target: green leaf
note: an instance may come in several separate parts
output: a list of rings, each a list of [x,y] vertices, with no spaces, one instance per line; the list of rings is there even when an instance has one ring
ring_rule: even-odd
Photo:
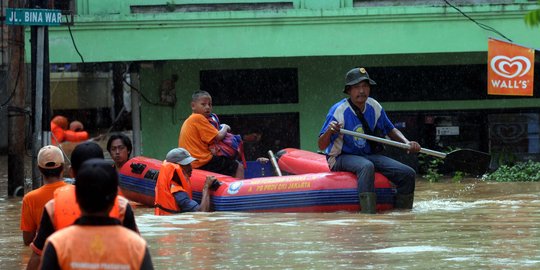
[[[540,23],[540,9],[539,9],[528,12],[525,16],[525,21],[527,25],[534,27],[538,26]]]

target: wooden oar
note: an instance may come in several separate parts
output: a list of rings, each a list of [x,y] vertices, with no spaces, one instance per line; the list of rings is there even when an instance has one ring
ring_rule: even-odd
[[[277,176],[282,176],[282,173],[280,169],[274,154],[272,150],[270,150],[269,149],[268,154],[270,158],[271,163],[274,169]]]
[[[429,155],[444,159],[447,166],[453,170],[466,172],[475,175],[481,175],[487,172],[492,157],[487,153],[469,149],[460,149],[452,151],[449,153],[445,153],[423,148],[419,152]],[[408,150],[411,147],[407,144],[369,135],[348,130],[340,129],[340,133],[373,141]]]

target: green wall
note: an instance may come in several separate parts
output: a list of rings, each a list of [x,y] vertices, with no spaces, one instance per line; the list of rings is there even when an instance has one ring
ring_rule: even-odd
[[[250,59],[190,60],[157,62],[151,67],[141,67],[141,90],[147,98],[154,102],[159,99],[159,82],[170,77],[174,72],[180,76],[176,88],[178,101],[175,108],[151,105],[143,100],[141,109],[143,155],[159,158],[163,158],[167,151],[177,146],[179,129],[181,125],[191,112],[190,105],[190,98],[193,91],[199,89],[199,74],[200,70],[221,69],[293,68],[298,68],[299,104],[250,105],[236,106],[215,106],[213,111],[219,115],[288,112],[298,112],[300,116],[300,140],[302,149],[316,151],[318,133],[327,112],[332,105],[345,96],[341,91],[343,85],[345,73],[352,67],[361,65],[366,67],[412,65],[412,64],[433,65],[472,64],[485,63],[486,53],[465,53],[461,54],[431,54],[409,55],[372,56],[320,57],[305,57]],[[449,110],[489,109],[498,108],[527,108],[540,106],[540,100],[529,98],[516,99],[488,100],[469,100],[455,102],[396,102],[382,103],[387,111]],[[380,77],[377,81],[384,90],[384,79]],[[272,128],[286,130],[287,126],[277,126]]]
[[[339,3],[340,8],[317,8],[320,1],[307,4],[306,0],[298,2],[300,8],[272,11],[199,12],[174,12],[131,14],[126,4],[140,4],[144,1],[125,1],[108,6],[112,1],[89,1],[79,9],[80,15],[75,17],[75,24],[71,29],[76,43],[86,62],[205,59],[359,55],[466,52],[487,50],[487,37],[499,37],[495,33],[484,30],[454,10],[448,7],[415,6],[351,7],[347,1],[327,0],[332,3]],[[523,4],[460,6],[461,10],[480,22],[488,25],[505,34],[515,42],[530,47],[540,47],[540,31],[525,26],[523,18],[526,11],[538,8],[538,4],[526,4],[519,0]],[[66,27],[50,27],[50,62],[80,62]],[[227,1],[232,2],[265,2],[261,1]],[[172,1],[178,3],[191,1]],[[167,1],[151,1],[157,3]]]
[[[258,11],[131,13],[129,5],[213,3],[237,3],[270,2],[266,0],[220,0],[213,1],[177,0],[173,1],[109,0],[77,0],[77,15],[71,28],[75,42],[86,62],[141,61],[141,90],[147,98],[155,102],[159,97],[159,83],[174,73],[180,74],[177,89],[178,102],[175,108],[152,105],[141,99],[142,147],[144,155],[162,158],[169,149],[176,146],[181,123],[190,113],[189,99],[192,92],[199,87],[198,71],[208,69],[276,68],[298,67],[299,103],[255,106],[215,106],[215,112],[219,114],[294,112],[300,113],[301,147],[310,150],[316,150],[317,133],[329,107],[343,96],[341,89],[345,72],[354,66],[443,65],[475,63],[485,63],[488,37],[502,37],[483,29],[448,6],[413,6],[403,5],[353,7],[353,2],[363,4],[364,1],[340,0],[292,0],[294,9]],[[526,12],[540,7],[537,3],[517,0],[513,4],[477,5],[464,5],[458,7],[479,22],[490,26],[511,38],[514,42],[529,47],[540,48],[540,29],[526,27],[523,18]],[[387,110],[450,109],[495,108],[509,106],[537,107],[538,101],[530,98],[492,101],[434,102],[427,103],[416,102],[383,104]],[[54,63],[76,63],[82,61],[75,50],[67,27],[49,27],[50,61]]]

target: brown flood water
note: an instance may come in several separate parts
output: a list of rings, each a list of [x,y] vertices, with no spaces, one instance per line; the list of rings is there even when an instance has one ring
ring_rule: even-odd
[[[392,212],[374,215],[364,215],[353,213],[251,213],[228,212],[199,213],[165,217],[156,217],[150,208],[135,208],[136,218],[143,237],[147,240],[156,269],[244,269],[255,268],[278,269],[437,269],[540,269],[540,183],[488,183],[476,180],[468,180],[461,183],[430,183],[418,180],[414,208],[412,212]],[[0,174],[0,242],[2,249],[0,256],[0,269],[24,269],[31,252],[29,248],[23,245],[19,225],[21,198],[6,198],[6,174],[3,168]]]

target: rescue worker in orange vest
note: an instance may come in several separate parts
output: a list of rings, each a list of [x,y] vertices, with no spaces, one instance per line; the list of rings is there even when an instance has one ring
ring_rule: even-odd
[[[27,267],[27,270],[37,269],[45,242],[48,237],[56,231],[74,223],[75,220],[80,217],[80,210],[77,204],[75,196],[75,187],[71,185],[55,190],[54,198],[45,205],[39,228],[36,236],[30,246],[34,252],[32,254]],[[100,146],[93,142],[85,142],[76,146],[71,155],[71,160],[70,175],[77,179],[79,169],[84,161],[94,158],[104,159],[103,151]],[[118,218],[123,226],[138,233],[138,229],[135,220],[133,211],[127,200],[118,195],[111,212],[111,217]],[[113,163],[109,164],[113,167]]]
[[[190,179],[192,171],[191,163],[196,159],[192,157],[188,151],[182,148],[176,148],[169,151],[160,169],[155,189],[155,215],[167,215],[185,212],[193,212],[197,211],[208,212],[210,209],[210,200],[209,189],[216,179],[214,176],[207,176],[202,192],[202,197],[200,205],[192,199],[192,191]]]
[[[53,198],[55,190],[66,185],[62,176],[64,171],[64,159],[62,151],[58,147],[51,145],[47,145],[40,149],[37,158],[37,164],[43,178],[43,186],[30,192],[25,195],[22,202],[20,227],[22,231],[23,240],[25,245],[29,245],[35,237],[41,219],[44,206],[47,202]]]
[[[101,159],[90,159],[83,163],[77,176],[75,184],[76,201],[81,211],[81,216],[75,221],[74,225],[54,233],[47,240],[44,251],[40,269],[140,269],[153,269],[152,260],[146,242],[139,234],[123,227],[118,219],[109,216],[117,198],[118,182],[118,173],[111,163]]]
[[[81,142],[89,139],[89,134],[85,131],[82,130],[83,126],[79,121],[74,121],[73,130],[68,129],[68,120],[66,117],[57,115],[51,121],[51,142],[53,145],[57,145],[65,141],[76,142]],[[77,130],[78,127],[81,130]],[[70,126],[71,129],[71,123]]]

